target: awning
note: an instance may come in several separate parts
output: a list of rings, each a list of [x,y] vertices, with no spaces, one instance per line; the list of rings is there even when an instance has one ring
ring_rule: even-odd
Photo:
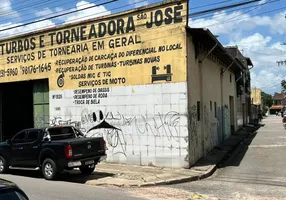
[[[272,106],[270,109],[280,110],[283,109],[284,106],[276,105]]]

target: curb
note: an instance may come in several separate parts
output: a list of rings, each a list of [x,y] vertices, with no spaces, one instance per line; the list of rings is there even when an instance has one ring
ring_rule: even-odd
[[[252,134],[253,131],[247,131],[247,132],[230,150],[226,152],[222,159],[212,167],[205,173],[200,175],[189,177],[184,178],[180,179],[174,179],[161,181],[150,183],[143,184],[139,185],[138,184],[128,185],[131,187],[146,187],[164,185],[178,184],[180,183],[191,182],[204,179],[209,177],[217,170],[218,166],[230,157],[230,156],[237,148],[248,136]]]
[[[163,180],[154,182],[150,182],[141,184],[116,184],[100,183],[93,186],[101,186],[106,185],[120,187],[133,187],[131,188],[140,187],[148,187],[166,185],[176,184],[188,182],[191,182],[204,179],[210,177],[224,161],[228,159],[238,147],[246,138],[254,133],[257,126],[254,126],[254,129],[246,130],[246,132],[240,140],[238,140],[236,144],[232,146],[230,150],[226,151],[224,155],[221,160],[220,160],[215,164],[212,165],[206,172],[202,174],[189,177],[186,176],[185,178],[175,179]]]

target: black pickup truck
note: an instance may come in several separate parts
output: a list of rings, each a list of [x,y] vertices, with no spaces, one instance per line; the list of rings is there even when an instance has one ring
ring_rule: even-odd
[[[52,126],[54,127],[25,129],[16,134],[13,138],[5,142],[0,143],[0,173],[6,173],[9,169],[30,170],[42,170],[43,175],[47,180],[51,180],[55,178],[56,174],[64,170],[70,170],[78,167],[82,173],[89,174],[93,172],[96,164],[106,158],[106,143],[102,137],[94,138],[88,138],[78,129],[72,126]]]

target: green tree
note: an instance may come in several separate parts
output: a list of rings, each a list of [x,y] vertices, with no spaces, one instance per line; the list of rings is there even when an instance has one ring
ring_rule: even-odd
[[[282,80],[281,83],[281,92],[284,93],[286,92],[286,80]]]
[[[266,93],[262,91],[261,96],[263,102],[263,106],[266,106],[270,108],[271,107],[273,103],[272,96],[271,95]]]

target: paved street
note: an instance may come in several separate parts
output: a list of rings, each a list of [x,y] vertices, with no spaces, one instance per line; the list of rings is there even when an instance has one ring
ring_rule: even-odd
[[[66,181],[46,181],[36,173],[26,172],[25,176],[15,175],[0,175],[0,178],[8,179],[14,182],[20,186],[24,190],[31,200],[52,200],[50,199],[59,200],[68,200],[72,199],[89,200],[111,200],[116,199],[120,200],[131,199],[138,199],[140,198],[135,198],[130,194],[128,194],[122,190],[113,188],[108,188],[94,187],[85,185],[78,183],[74,183]]]
[[[168,186],[131,189],[108,187],[94,187],[83,184],[91,177],[83,177],[79,174],[70,175],[66,172],[60,176],[60,180],[56,181],[45,181],[40,174],[36,172],[26,172],[14,171],[12,175],[0,175],[0,178],[4,178],[15,182],[29,195],[32,200],[45,200],[54,199],[58,200],[77,199],[82,199],[86,200],[93,199],[123,199],[162,199],[167,200],[176,199],[178,200],[199,198],[201,196],[195,196],[196,193],[205,197],[204,199],[265,199],[286,199],[286,161],[284,157],[286,150],[286,131],[283,127],[281,121],[281,117],[272,116],[263,120],[264,126],[259,129],[256,134],[248,137],[245,141],[215,173],[212,177],[199,181]],[[102,174],[102,176],[108,176],[108,174]]]
[[[263,120],[262,123],[266,125],[260,128],[255,136],[246,139],[245,143],[239,148],[236,151],[213,176],[207,179],[195,182],[175,185],[171,187],[183,189],[190,192],[194,192],[211,197],[216,197],[211,199],[275,199],[286,199],[286,161],[285,157],[286,147],[286,131],[283,127],[281,121],[281,117],[272,116]]]
[[[188,199],[191,194],[187,191],[179,189],[166,187],[132,188],[106,187],[98,187],[92,186],[85,184],[87,180],[93,179],[95,175],[91,176],[84,176],[80,173],[74,172],[70,175],[68,172],[60,174],[60,175],[57,181],[47,181],[42,177],[40,172],[12,171],[11,174],[5,174],[0,175],[0,177],[14,182],[24,190],[31,200],[68,200],[72,199],[89,200],[130,200],[174,200],[172,199],[180,200],[184,200]],[[97,179],[108,176],[108,174],[99,173],[101,175],[96,175]]]

